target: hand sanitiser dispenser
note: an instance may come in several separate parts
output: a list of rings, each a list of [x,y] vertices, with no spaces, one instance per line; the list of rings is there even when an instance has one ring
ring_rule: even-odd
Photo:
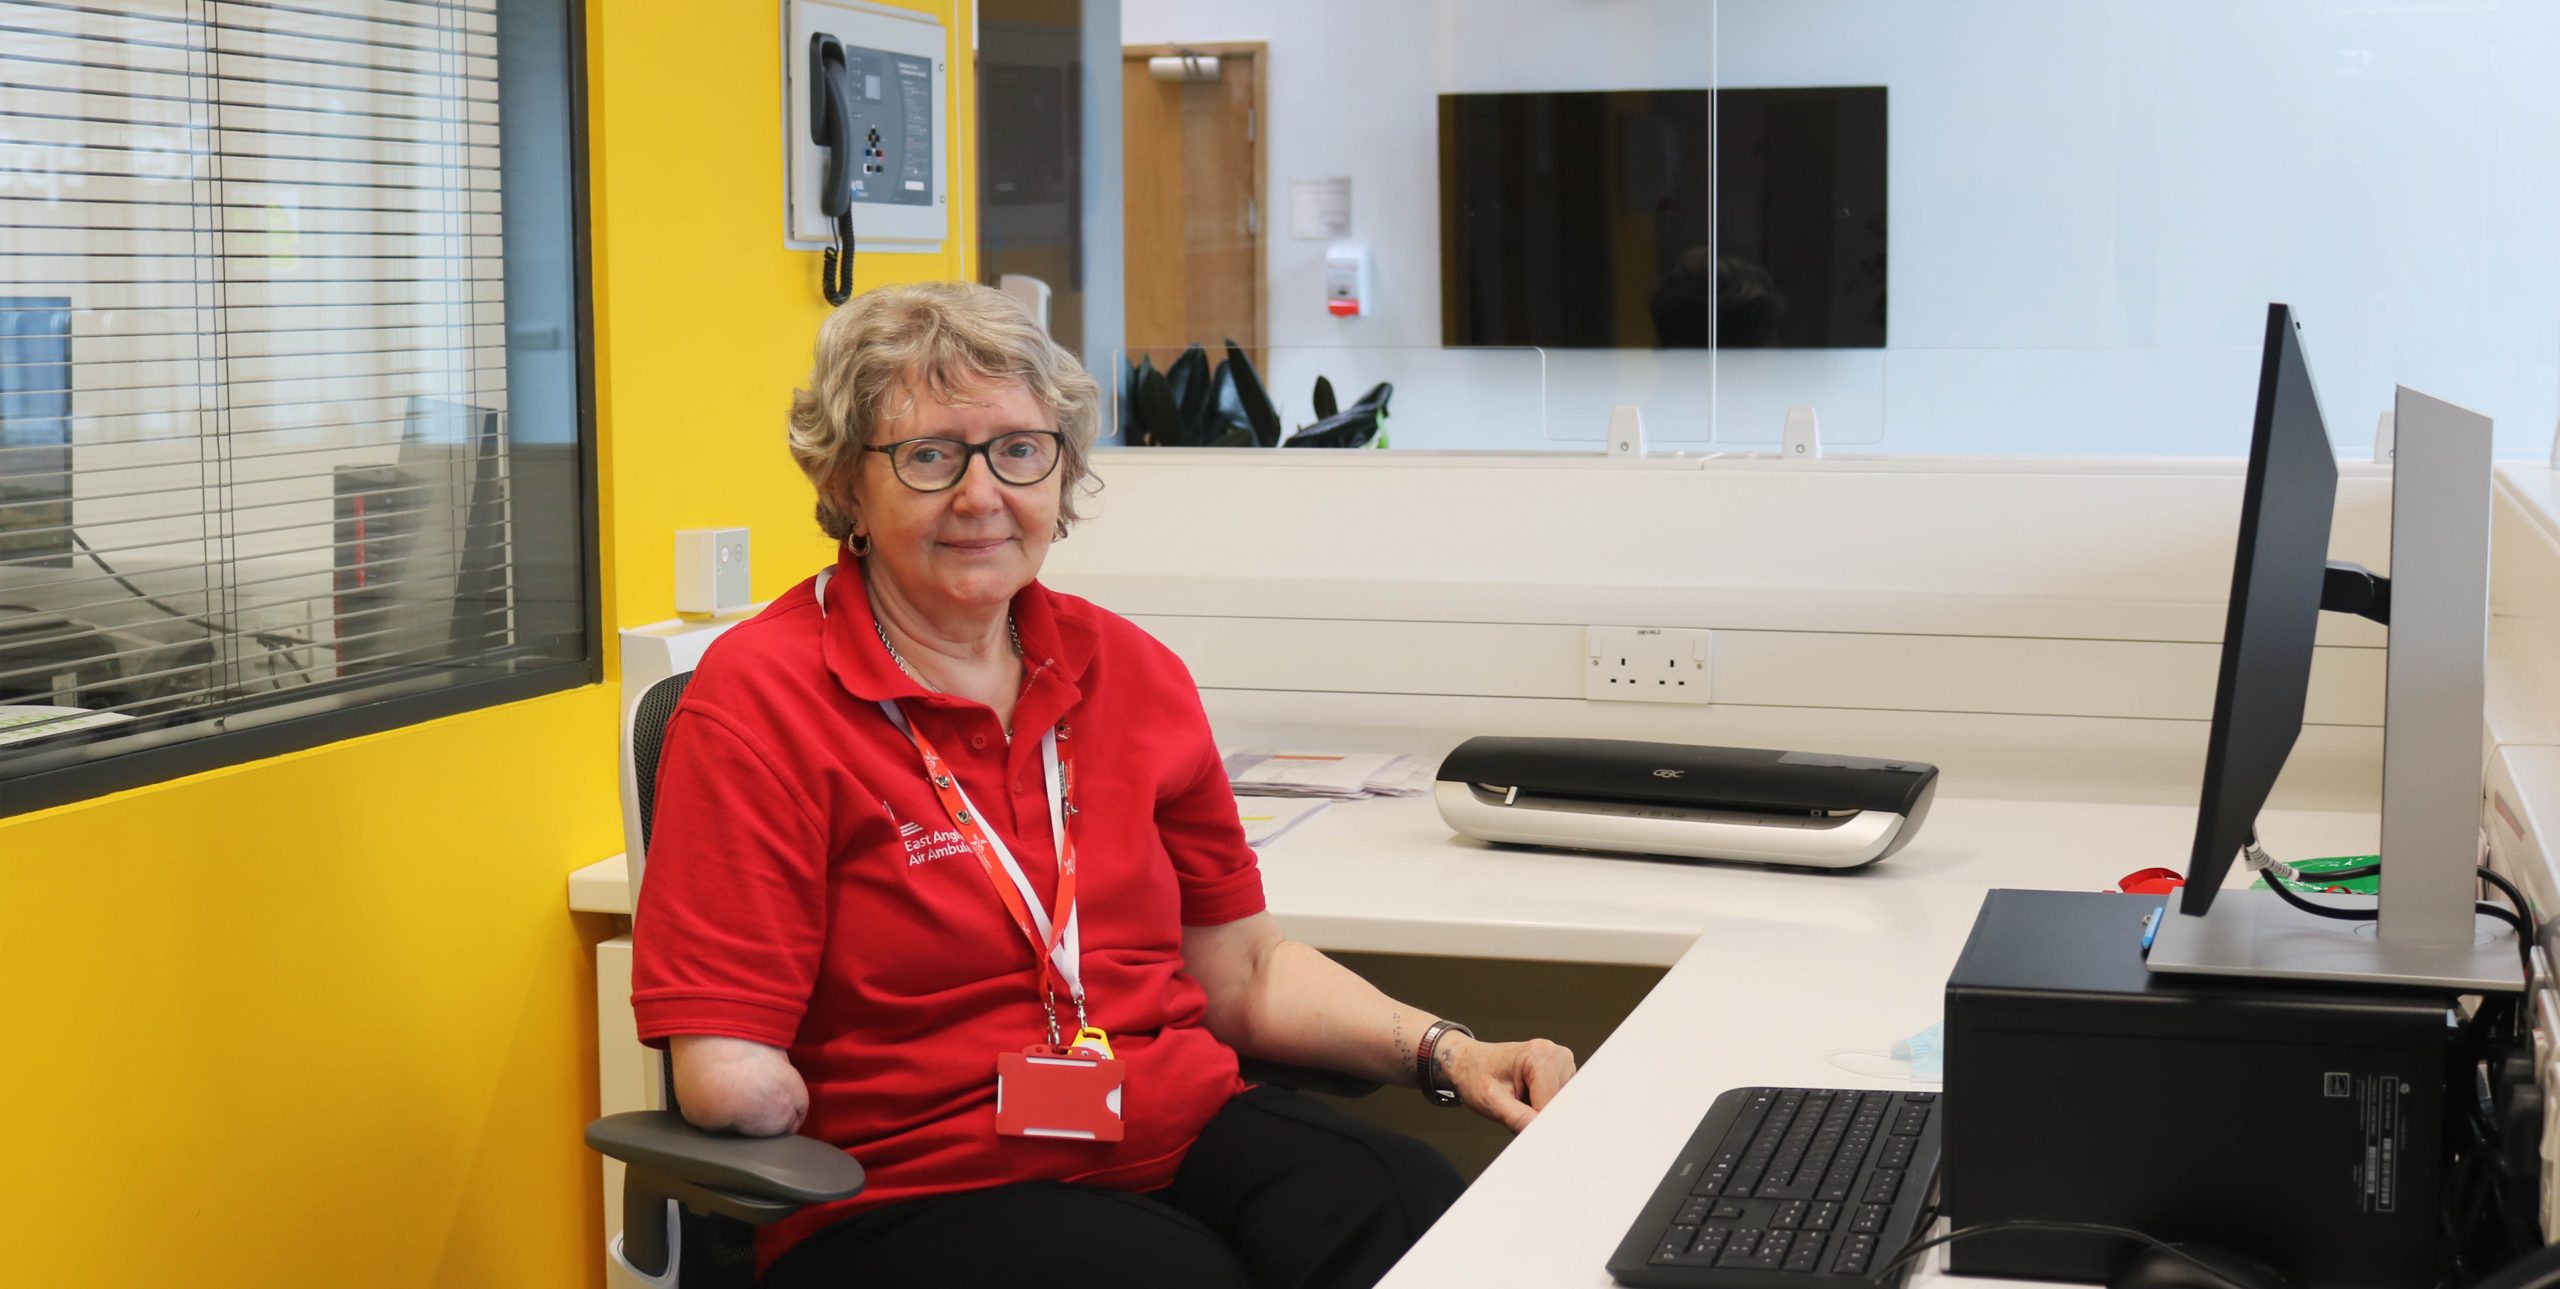
[[[1916,833],[1935,793],[1938,770],[1927,763],[1814,753],[1593,739],[1477,737],[1454,749],[1439,769],[1434,795],[1444,820],[1460,834],[1487,841],[1698,860],[1834,868],[1858,867],[1893,854]]]

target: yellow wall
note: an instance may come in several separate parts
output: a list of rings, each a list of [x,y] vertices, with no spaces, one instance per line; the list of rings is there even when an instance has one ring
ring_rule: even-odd
[[[595,1108],[591,945],[611,928],[564,910],[564,874],[620,849],[613,777],[614,691],[593,686],[0,822],[0,1088],[11,1183],[0,1191],[0,1280],[31,1286],[571,1286],[600,1284],[596,1171],[577,1134]],[[781,449],[780,417],[822,315],[815,256],[781,249],[777,7],[768,0],[589,0],[589,81],[607,623],[635,624],[669,616],[672,529],[738,523],[755,529],[758,595],[777,594],[823,559],[802,483]],[[974,184],[955,187],[955,238],[944,256],[865,256],[856,284],[968,275]],[[920,3],[952,32],[953,136],[970,138],[974,96],[965,54],[971,0]],[[971,176],[975,159],[960,147],[953,174]]]
[[[783,423],[791,390],[808,372],[815,331],[829,309],[818,290],[819,256],[781,246],[780,76],[771,0],[715,0],[681,6],[689,12],[730,14],[754,36],[705,46],[702,21],[662,21],[675,0],[616,1],[612,21],[590,23],[595,177],[611,211],[597,220],[596,273],[605,437],[606,527],[619,538],[607,562],[622,600],[607,605],[625,624],[661,620],[673,614],[673,529],[744,524],[753,529],[755,596],[768,599],[808,576],[832,556],[811,517],[811,493],[784,450]],[[951,253],[941,256],[864,253],[857,258],[857,290],[895,282],[974,277],[974,257],[958,254],[975,236],[974,152],[955,171]],[[905,5],[941,15],[955,38],[950,131],[964,141],[974,134],[975,87],[965,55],[972,0]]]

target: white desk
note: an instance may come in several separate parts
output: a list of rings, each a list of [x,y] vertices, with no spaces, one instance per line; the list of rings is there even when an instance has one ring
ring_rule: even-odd
[[[1634,944],[1658,941],[1643,925],[1693,927],[1694,943],[1546,1112],[1506,1150],[1385,1283],[1386,1289],[1432,1286],[1609,1286],[1603,1265],[1679,1147],[1720,1091],[1750,1084],[1907,1088],[1849,1053],[1873,1053],[1939,1019],[1943,987],[1985,891],[1998,887],[2105,890],[2127,873],[2151,866],[2183,867],[2193,809],[1941,799],[1911,847],[1866,871],[1837,877],[1768,870],[1623,865],[1581,857],[1481,851],[1452,840],[1397,860],[1371,852],[1383,889],[1401,892],[1412,868],[1449,880],[1449,902],[1462,909],[1489,908],[1495,899],[1463,876],[1480,867],[1555,891],[1559,910],[1588,910],[1616,897],[1645,897],[1614,914]],[[2369,853],[2378,842],[2378,819],[2360,814],[2273,812],[2264,821],[2270,849],[2293,856]],[[1347,877],[1354,855],[1267,858],[1277,907],[1316,868]],[[1488,950],[1497,933],[1481,923],[1473,953]]]
[[[1545,1113],[1492,1166],[1386,1282],[1388,1288],[1609,1285],[1603,1264],[1671,1158],[1718,1092],[1747,1084],[1873,1087],[1909,1086],[1875,1074],[1873,1054],[1938,1020],[1944,983],[1985,891],[1999,887],[2102,890],[2139,868],[2183,866],[2194,822],[2193,808],[1940,798],[1914,843],[1888,861],[1846,874],[1650,862],[1495,848],[1453,837],[1426,798],[1337,803],[1283,837],[1261,856],[1270,907],[1291,935],[1323,949],[1671,966],[1669,973]],[[2270,812],[2262,833],[2278,855],[2368,854],[2378,846],[2378,819],[2363,813]],[[573,904],[592,911],[628,912],[619,859],[573,877]],[[600,1007],[615,987],[600,981]]]

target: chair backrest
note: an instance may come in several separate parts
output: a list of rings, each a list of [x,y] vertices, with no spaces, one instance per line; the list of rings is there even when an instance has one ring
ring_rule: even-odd
[[[647,687],[634,705],[625,751],[633,780],[642,853],[630,856],[634,886],[638,882],[652,830],[657,771],[667,723],[673,715],[695,673],[684,671],[661,678]]]
[[[632,814],[626,840],[630,880],[635,900],[644,875],[646,850],[652,836],[657,782],[666,728],[694,677],[687,658],[686,667],[649,682],[629,707],[622,750],[627,810]],[[752,1228],[736,1220],[677,1208],[680,1236],[673,1242],[679,1254],[672,1278],[659,1282],[669,1289],[752,1289],[754,1282],[754,1245]],[[661,1107],[680,1114],[671,1054],[661,1052],[656,1063]]]
[[[724,633],[748,619],[743,615],[710,621],[674,620],[625,629],[619,633],[622,691],[620,708],[618,765],[625,854],[635,890],[645,858],[649,802],[655,797],[656,745],[683,689],[681,682],[652,701],[651,694],[659,685],[690,673],[704,660],[709,649]],[[635,742],[640,741],[643,707],[651,713],[646,740],[649,748],[645,767],[635,760]]]
[[[633,792],[640,849],[628,853],[629,880],[635,905],[645,870],[646,849],[652,833],[657,775],[666,729],[695,673],[686,669],[651,682],[632,706],[624,745],[625,769]],[[671,1060],[662,1054],[659,1064],[663,1104],[672,1110],[676,1106]]]

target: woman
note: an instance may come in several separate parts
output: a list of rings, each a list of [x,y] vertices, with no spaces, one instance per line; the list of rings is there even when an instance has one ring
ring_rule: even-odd
[[[1176,656],[1128,622],[1035,581],[1049,544],[1067,535],[1098,419],[1096,385],[1007,298],[977,285],[930,285],[874,290],[838,310],[822,328],[809,387],[795,394],[790,439],[839,560],[715,644],[668,729],[636,936],[634,1001],[641,1037],[671,1047],[679,1103],[696,1125],[762,1135],[799,1131],[852,1150],[870,1177],[864,1194],[768,1228],[758,1245],[765,1285],[1331,1286],[1373,1283],[1457,1195],[1459,1179],[1427,1145],[1348,1120],[1305,1096],[1241,1082],[1237,1053],[1423,1087],[1519,1129],[1573,1074],[1572,1054],[1543,1040],[1495,1044],[1391,998],[1275,928],[1194,685]]]

